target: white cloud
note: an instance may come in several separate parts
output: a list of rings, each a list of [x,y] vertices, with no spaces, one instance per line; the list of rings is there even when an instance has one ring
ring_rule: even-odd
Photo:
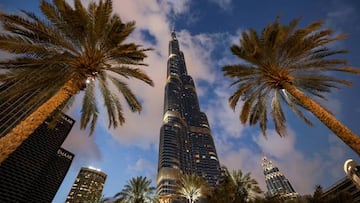
[[[149,161],[141,158],[137,160],[134,166],[129,166],[127,167],[131,170],[138,171],[136,172],[141,171],[142,171],[148,167],[149,166],[154,165]]]
[[[140,174],[149,178],[155,183],[154,180],[156,180],[157,170],[157,165],[150,161],[142,158],[141,158],[137,160],[134,165],[128,165],[128,169],[133,175],[138,174]]]
[[[231,9],[232,0],[211,0],[209,1],[218,5],[218,6],[225,10],[227,10]]]
[[[336,117],[340,117],[342,115],[340,115],[342,108],[342,104],[341,100],[338,99],[333,97],[329,96],[327,101],[323,102],[326,108],[330,110]]]
[[[72,129],[72,130],[65,141],[62,146],[64,148],[75,154],[75,157],[73,161],[73,164],[75,164],[75,168],[79,168],[82,166],[90,166],[88,165],[96,166],[101,160],[101,156],[100,151],[97,144],[96,143],[94,137],[92,137],[88,136],[88,132],[81,130],[80,129],[79,122],[76,122]]]
[[[350,21],[355,20],[354,17],[358,15],[357,14],[355,8],[351,5],[347,4],[342,1],[334,1],[329,5],[332,9],[327,13],[326,18],[326,27],[330,27],[338,31],[341,31],[344,24],[348,23],[349,19]]]
[[[344,176],[345,176],[345,174],[343,170],[343,165],[346,160],[351,157],[347,157],[344,145],[345,145],[338,137],[333,134],[329,134],[328,137],[329,150],[328,151],[328,157],[329,157],[324,164],[326,165],[329,170],[329,173],[332,178],[336,180]]]
[[[233,93],[227,88],[227,84],[223,84],[215,87],[214,90],[214,97],[210,100],[209,100],[207,105],[205,111],[208,116],[211,127],[215,129],[222,129],[222,132],[216,132],[221,134],[215,136],[223,137],[222,136],[238,137],[242,136],[242,132],[245,126],[240,122],[239,118],[240,110],[242,106],[242,101],[240,100],[235,111],[233,111],[229,105],[228,101],[228,97]]]
[[[159,3],[162,8],[164,8],[167,13],[167,14],[172,15],[180,15],[188,12],[190,8],[190,5],[191,1],[189,0],[160,0]]]
[[[212,35],[204,34],[192,35],[186,30],[182,30],[178,33],[178,37],[180,44],[181,50],[183,51],[188,70],[188,74],[192,76],[196,80],[194,81],[201,80],[205,80],[210,83],[214,82],[215,77],[214,73],[210,72],[210,67],[213,66],[211,57],[211,54],[215,47],[213,41],[213,37],[217,37]]]

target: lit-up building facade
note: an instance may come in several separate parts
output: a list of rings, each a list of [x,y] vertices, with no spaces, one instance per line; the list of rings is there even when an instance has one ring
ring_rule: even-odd
[[[72,162],[74,155],[60,147],[68,135],[75,121],[64,114],[56,121],[54,128],[48,128],[48,121],[39,126],[28,139],[25,140],[0,166],[0,202],[12,203],[13,202],[51,202],[62,182]]]
[[[207,118],[204,112],[201,112],[199,104],[193,79],[187,72],[184,56],[180,48],[175,32],[172,32],[169,44],[169,55],[167,63],[167,79],[165,89],[163,116],[163,123],[160,132],[159,154],[157,184],[157,191],[160,198],[167,201],[171,201],[177,198],[177,183],[181,174],[194,173],[202,177],[213,187],[218,183],[220,174],[220,166],[214,143]]]
[[[262,162],[263,171],[265,176],[265,180],[268,192],[265,194],[267,197],[280,199],[283,200],[287,200],[294,199],[298,197],[298,192],[297,194],[287,178],[279,171],[278,167],[274,166],[272,162],[270,161],[265,157],[263,157]]]
[[[107,175],[100,170],[95,168],[89,167],[82,167],[72,186],[65,203],[75,203],[94,202],[99,201],[101,197],[102,192],[106,179]]]

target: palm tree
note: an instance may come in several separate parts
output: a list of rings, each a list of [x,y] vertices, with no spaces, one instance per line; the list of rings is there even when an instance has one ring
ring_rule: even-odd
[[[205,198],[209,191],[209,188],[206,181],[202,178],[196,175],[197,174],[190,173],[192,174],[185,174],[180,178],[180,182],[178,188],[178,193],[182,196],[187,199],[189,203],[193,203],[200,199],[201,198]]]
[[[250,173],[245,174],[240,170],[234,170],[229,172],[227,168],[224,168],[224,175],[220,184],[212,193],[209,199],[209,203],[235,203],[254,202],[262,192],[256,180],[252,178]]]
[[[233,170],[233,171],[229,173],[230,172],[226,171],[226,175],[229,179],[230,180],[230,184],[232,184],[234,189],[233,191],[234,197],[234,202],[248,202],[254,200],[257,196],[258,195],[262,193],[262,191],[258,185],[258,182],[254,179],[252,178],[250,173],[248,173],[244,174],[241,170]]]
[[[0,83],[19,84],[14,90],[1,97],[9,97],[18,96],[31,91],[40,91],[42,96],[46,96],[50,98],[11,131],[0,139],[0,163],[22,143],[50,115],[58,108],[66,105],[70,98],[83,90],[84,94],[81,112],[81,128],[84,129],[90,126],[90,134],[93,134],[99,111],[95,97],[102,97],[108,116],[109,128],[124,124],[123,108],[118,96],[112,91],[112,87],[123,95],[132,112],[140,112],[142,107],[140,103],[123,79],[135,78],[153,86],[153,81],[137,66],[147,66],[142,62],[148,50],[143,48],[139,45],[125,41],[135,28],[135,22],[123,23],[119,16],[113,13],[111,0],[101,0],[97,3],[90,3],[88,8],[84,8],[80,0],[74,0],[74,6],[69,5],[66,0],[55,0],[51,3],[42,0],[39,7],[46,19],[41,19],[33,13],[22,11],[23,15],[12,15],[0,13],[0,20],[6,32],[0,34],[0,49],[15,54],[15,58],[0,61],[0,69],[6,69],[6,73],[0,72]],[[35,97],[33,103],[40,102],[40,97]],[[94,93],[98,86],[100,93]]]
[[[156,203],[159,201],[154,193],[156,189],[155,187],[151,187],[151,180],[147,179],[148,178],[141,176],[137,176],[139,177],[133,178],[125,185],[123,190],[115,195],[114,197],[117,198],[117,202],[134,203]]]
[[[311,121],[304,115],[303,110],[308,110],[322,122],[344,142],[360,155],[360,138],[341,123],[324,107],[312,99],[310,96],[326,99],[324,94],[341,85],[351,85],[350,81],[337,78],[337,77],[328,73],[341,72],[359,74],[360,70],[349,67],[347,61],[334,58],[336,54],[346,53],[346,50],[333,50],[327,47],[329,43],[347,38],[344,34],[329,36],[334,32],[330,29],[320,29],[323,24],[321,20],[313,22],[304,28],[296,28],[299,19],[295,19],[287,25],[280,25],[278,17],[275,22],[267,25],[259,35],[253,28],[248,32],[243,32],[240,41],[240,45],[233,45],[231,49],[232,53],[246,62],[223,67],[224,75],[236,80],[230,85],[237,85],[237,89],[229,99],[230,106],[234,109],[241,97],[244,102],[240,115],[240,119],[243,124],[248,122],[252,125],[259,123],[262,133],[266,136],[268,108],[277,132],[280,136],[284,136],[286,132],[285,117],[281,103],[285,103],[302,119],[308,124],[312,125]]]

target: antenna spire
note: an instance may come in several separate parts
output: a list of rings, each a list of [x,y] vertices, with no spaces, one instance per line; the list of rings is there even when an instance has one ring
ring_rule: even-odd
[[[176,39],[175,26],[173,22],[172,24],[172,28],[171,35],[173,40],[176,40],[177,38]]]
[[[172,32],[175,32],[175,23],[173,21],[171,28]]]

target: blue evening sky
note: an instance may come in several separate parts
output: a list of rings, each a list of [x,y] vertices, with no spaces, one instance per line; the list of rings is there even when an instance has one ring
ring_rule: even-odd
[[[275,19],[277,15],[281,15],[281,22],[286,23],[295,18],[301,17],[300,26],[304,26],[313,21],[320,19],[325,21],[325,27],[333,29],[337,33],[349,33],[348,39],[332,44],[331,46],[350,50],[349,54],[340,57],[347,58],[353,67],[360,67],[360,40],[360,4],[358,0],[309,0],[297,1],[281,0],[271,1],[267,0],[249,1],[219,0],[113,0],[115,12],[125,21],[135,20],[137,28],[129,40],[155,49],[146,60],[149,65],[145,70],[153,79],[155,83],[154,89],[134,80],[127,81],[135,93],[143,102],[143,110],[140,115],[125,110],[126,124],[117,129],[107,129],[106,113],[99,121],[94,137],[88,137],[86,132],[80,130],[76,124],[62,147],[75,153],[75,159],[54,200],[55,203],[63,203],[81,166],[91,166],[99,168],[108,175],[103,194],[107,197],[111,197],[122,189],[125,183],[132,177],[142,175],[152,179],[155,186],[156,179],[159,133],[162,122],[162,114],[168,45],[171,27],[175,27],[181,48],[184,52],[189,74],[194,78],[201,107],[208,117],[221,164],[231,169],[241,169],[246,172],[251,172],[264,190],[266,189],[261,166],[261,157],[265,155],[281,170],[290,181],[297,192],[304,194],[312,193],[315,185],[320,183],[325,189],[344,176],[343,163],[350,158],[360,162],[359,156],[354,153],[321,123],[309,114],[315,123],[315,127],[308,126],[293,115],[290,111],[286,110],[289,132],[285,138],[279,138],[270,124],[267,140],[262,136],[258,128],[240,124],[238,117],[240,104],[234,113],[229,107],[227,101],[234,89],[229,88],[230,81],[224,78],[220,70],[223,65],[240,63],[240,60],[232,56],[229,47],[235,43],[239,43],[240,32],[253,28],[258,31]],[[360,77],[340,74],[340,77],[350,79],[353,83],[352,87],[345,87],[330,94],[327,101],[320,102],[334,112],[337,118],[357,134],[360,134],[359,120],[360,112],[360,81]],[[39,0],[0,0],[0,11],[17,12],[22,8],[39,14]],[[76,101],[72,109],[67,113],[78,120],[80,99]],[[86,5],[90,0],[83,1]]]

